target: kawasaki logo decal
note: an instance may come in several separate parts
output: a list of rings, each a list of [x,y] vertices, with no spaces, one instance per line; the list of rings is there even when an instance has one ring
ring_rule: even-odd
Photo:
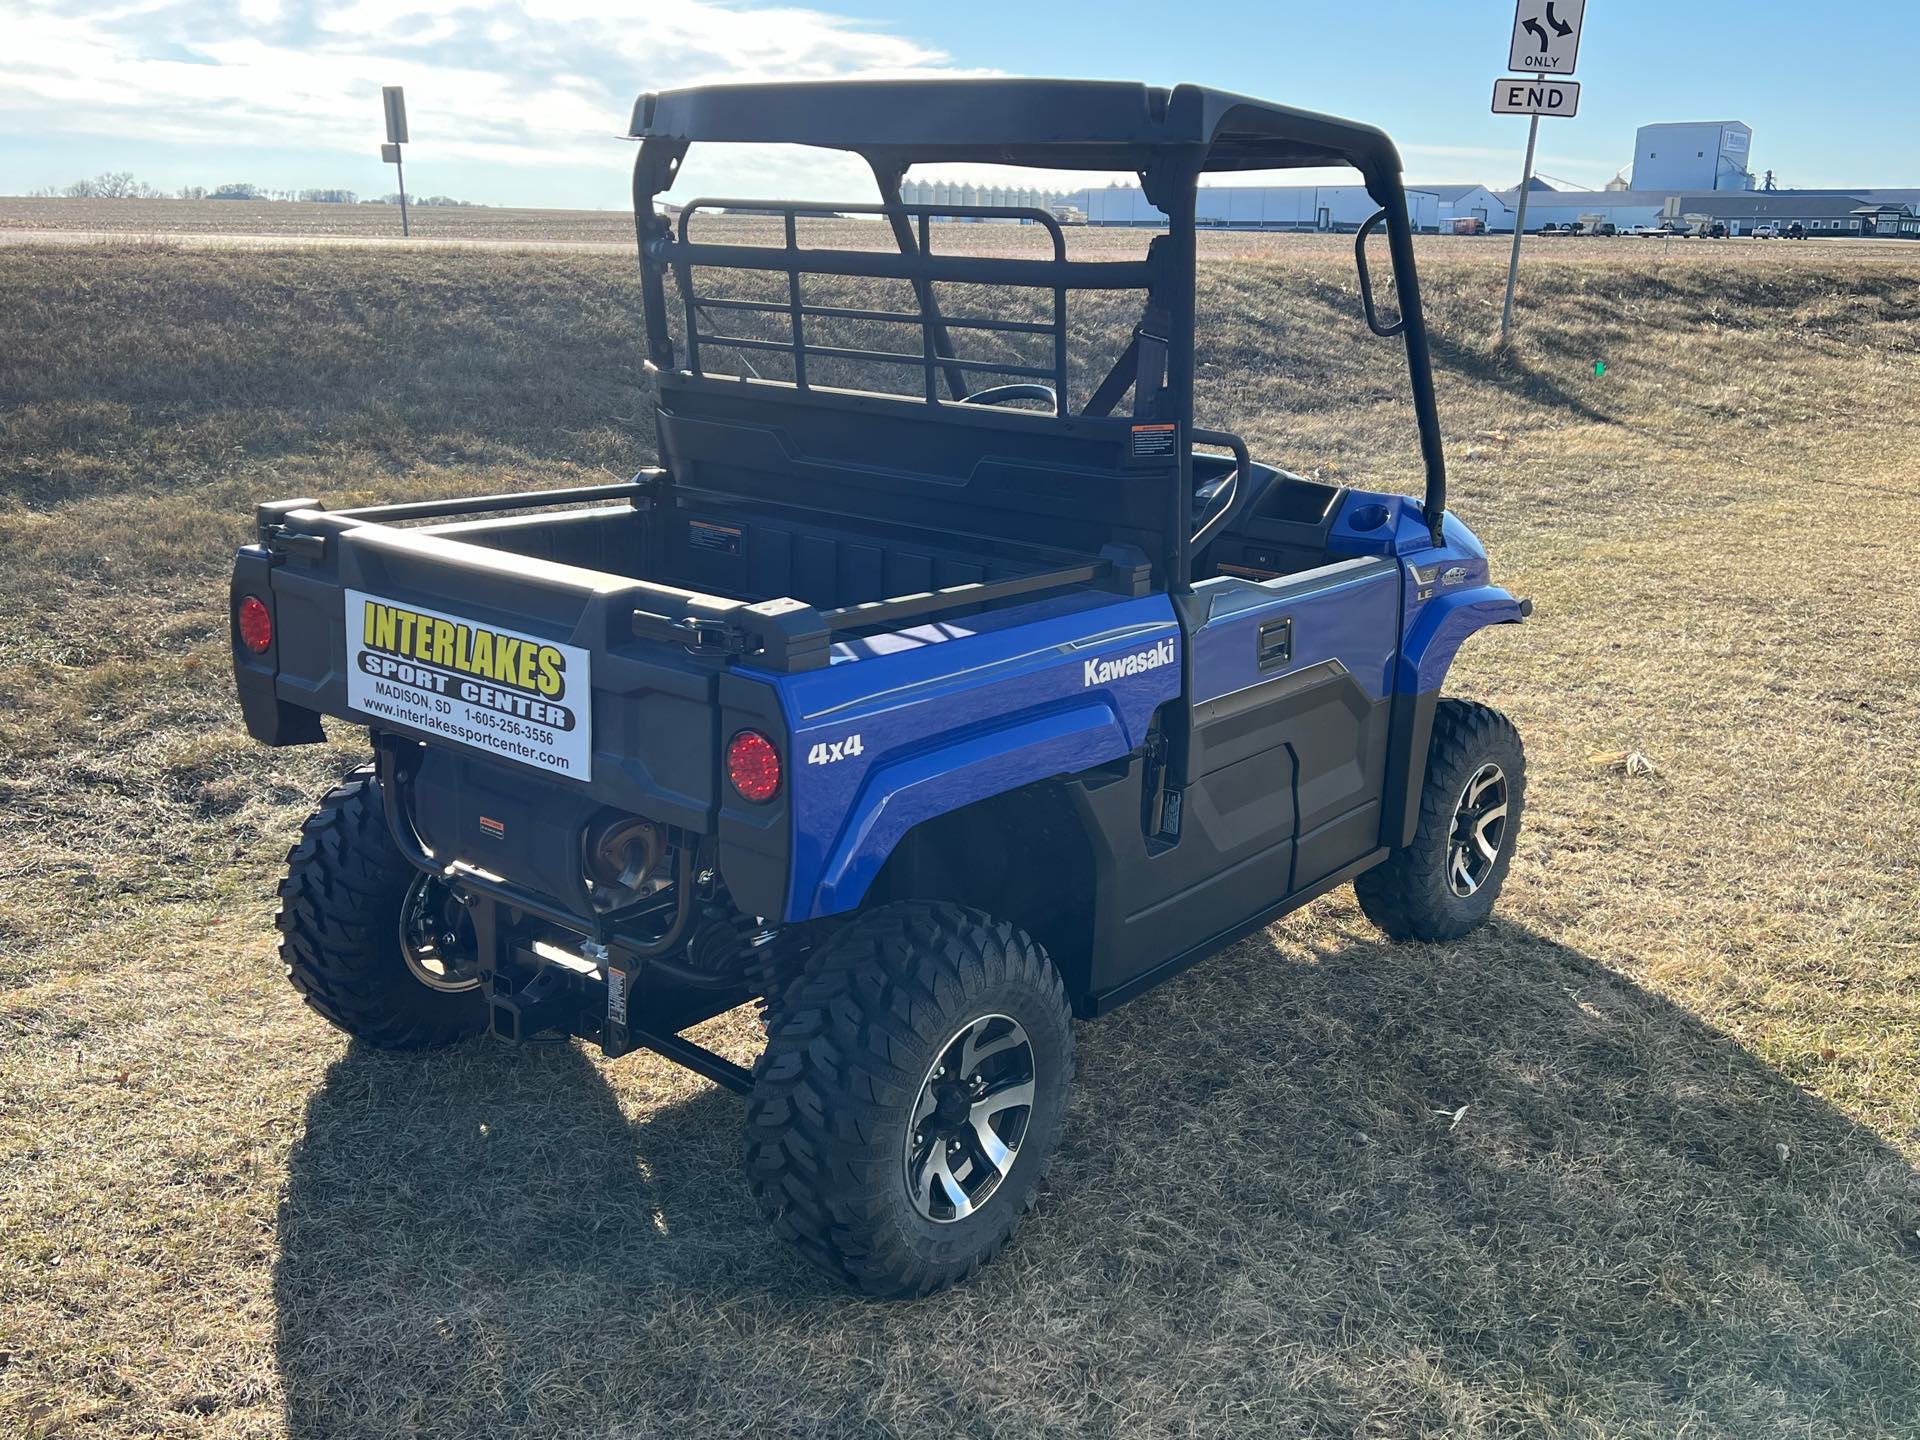
[[[1170,637],[1149,648],[1109,660],[1088,660],[1084,662],[1084,687],[1110,684],[1115,681],[1148,672],[1174,663],[1176,656],[1175,643]]]

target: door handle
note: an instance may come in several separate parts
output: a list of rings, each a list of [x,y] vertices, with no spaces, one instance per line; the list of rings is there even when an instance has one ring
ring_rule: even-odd
[[[1292,657],[1292,618],[1288,616],[1261,624],[1257,636],[1257,667],[1263,671],[1291,662]]]

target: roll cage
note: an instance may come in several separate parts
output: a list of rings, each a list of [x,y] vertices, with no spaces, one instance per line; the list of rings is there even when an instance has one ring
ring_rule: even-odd
[[[1007,422],[976,401],[1051,393],[1052,414],[1020,417],[1085,438],[1096,454],[1178,477],[1164,503],[1160,565],[1169,591],[1189,589],[1193,551],[1224,525],[1249,488],[1250,460],[1239,437],[1194,426],[1196,193],[1203,174],[1341,164],[1358,169],[1378,210],[1355,240],[1365,319],[1374,334],[1404,337],[1426,483],[1424,513],[1435,546],[1442,544],[1446,473],[1399,156],[1389,137],[1374,127],[1202,87],[1059,80],[943,79],[706,86],[639,96],[628,135],[641,142],[634,173],[635,214],[650,367],[666,395],[739,384],[709,375],[701,350],[782,351],[793,366],[788,396],[813,394],[808,359],[846,360],[919,369],[921,398],[944,423],[993,426]],[[1069,260],[1059,225],[1046,211],[1013,207],[906,204],[899,186],[911,165],[954,162],[1137,173],[1147,199],[1168,218],[1167,232],[1151,241],[1144,261]],[[858,154],[873,172],[882,203],[860,206],[701,198],[687,203],[676,222],[655,208],[694,142],[802,144]],[[1072,293],[1088,290],[1144,291],[1142,315],[1121,355],[1078,411],[1069,410],[1066,312]],[[1046,228],[1053,255],[1044,259],[934,254],[928,222],[940,218],[1024,220]],[[1046,322],[942,311],[935,285],[968,283],[1050,290],[1054,304]],[[803,281],[813,275],[890,279],[911,284],[914,312],[809,303]],[[803,217],[868,213],[887,222],[896,252],[802,247],[798,234]],[[808,321],[827,318],[913,324],[920,333],[918,352],[808,343]],[[688,237],[689,220],[698,213],[742,209],[781,221],[781,245],[699,244]],[[1047,366],[964,359],[954,344],[954,331],[1015,332],[1052,339]],[[1232,449],[1237,467],[1232,490],[1194,533],[1194,442]],[[699,291],[696,271],[752,270],[786,278],[784,299],[731,300]],[[1376,313],[1364,247],[1370,232],[1385,223],[1400,317],[1384,324]],[[702,323],[703,313],[782,314],[791,328],[786,340],[734,335]],[[970,397],[967,376],[979,370],[1020,377],[1021,384]],[[671,272],[682,303],[685,355],[676,355],[665,281]],[[1131,416],[1112,414],[1131,391]]]

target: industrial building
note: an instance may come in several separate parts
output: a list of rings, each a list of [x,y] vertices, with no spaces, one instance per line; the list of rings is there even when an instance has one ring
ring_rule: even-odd
[[[1561,189],[1537,177],[1529,189],[1526,222],[1529,231],[1572,224],[1611,224],[1619,231],[1689,218],[1721,221],[1731,234],[1751,234],[1757,225],[1800,225],[1809,236],[1875,235],[1920,238],[1920,188],[1757,189],[1750,163],[1753,129],[1739,120],[1649,124],[1637,130],[1631,180],[1619,179],[1603,190]],[[1223,229],[1354,232],[1378,208],[1361,184],[1202,186],[1195,200],[1200,225]],[[1097,226],[1157,228],[1166,222],[1136,184],[1117,183],[1065,193],[923,180],[902,186],[908,203],[1034,207],[1056,210]],[[1452,232],[1456,221],[1479,221],[1490,234],[1514,231],[1520,191],[1477,184],[1407,184],[1409,218],[1421,232]]]
[[[1920,237],[1920,220],[1915,219],[1915,207],[1907,202],[1874,198],[1871,190],[1849,193],[1785,191],[1730,194],[1711,192],[1677,195],[1669,201],[1670,216],[1703,215],[1726,224],[1730,235],[1751,234],[1756,226],[1765,224],[1782,228],[1797,223],[1810,237],[1831,237],[1877,235]]]
[[[901,197],[906,204],[936,206],[1044,208],[1061,203],[1064,198],[1060,193],[1039,188],[928,180],[909,180],[901,185]]]
[[[1738,120],[1650,124],[1637,130],[1631,184],[1637,191],[1693,192],[1750,190],[1755,188],[1749,164],[1753,129]]]
[[[1196,197],[1196,220],[1202,226],[1239,229],[1354,230],[1379,208],[1360,183],[1344,185],[1258,186],[1202,186]],[[1147,200],[1138,186],[1117,184],[1070,193],[1063,202],[1083,212],[1089,224],[1152,228],[1166,223],[1164,215]],[[1439,225],[1439,200],[1431,192],[1408,190],[1409,211],[1418,230],[1433,230]]]

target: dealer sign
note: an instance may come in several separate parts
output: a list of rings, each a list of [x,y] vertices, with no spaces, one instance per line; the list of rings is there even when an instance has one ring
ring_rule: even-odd
[[[583,649],[350,590],[345,591],[349,707],[374,721],[395,723],[540,769],[584,780],[591,778],[590,656]]]

